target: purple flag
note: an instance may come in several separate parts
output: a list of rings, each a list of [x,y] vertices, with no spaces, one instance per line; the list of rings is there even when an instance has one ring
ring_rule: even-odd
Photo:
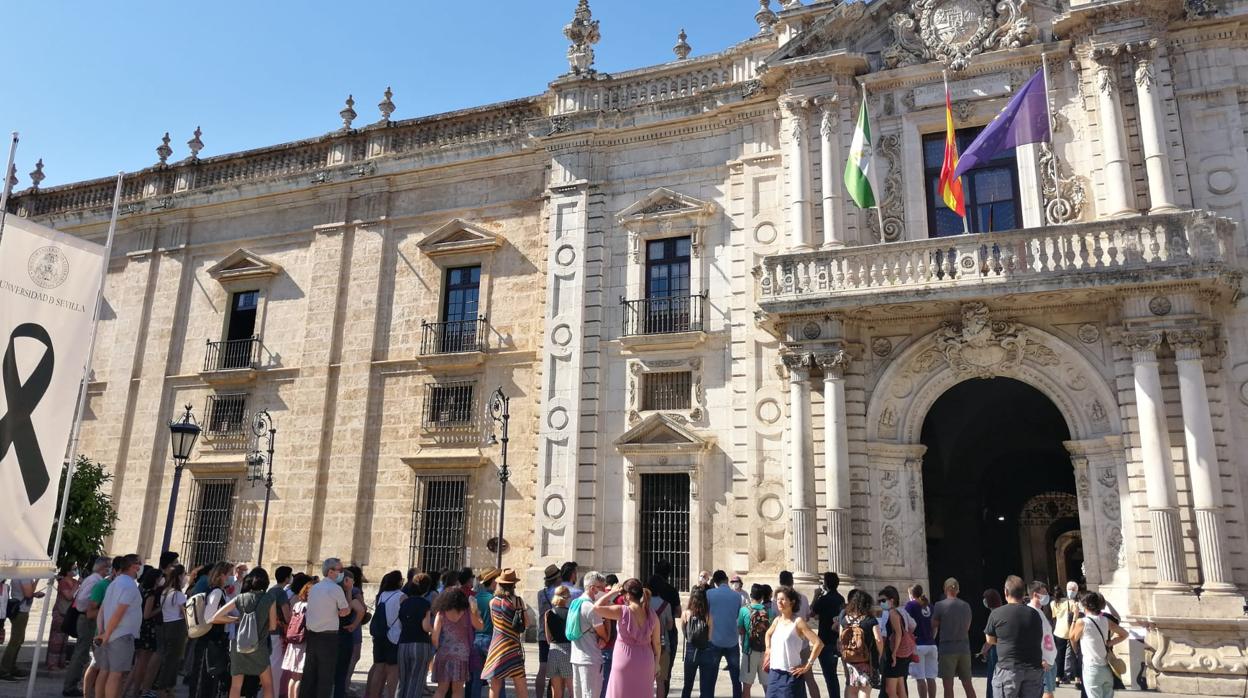
[[[1031,77],[1013,97],[1006,106],[966,149],[960,156],[954,177],[960,176],[969,170],[984,164],[1002,151],[1026,144],[1050,140],[1047,94],[1045,89],[1043,69]]]

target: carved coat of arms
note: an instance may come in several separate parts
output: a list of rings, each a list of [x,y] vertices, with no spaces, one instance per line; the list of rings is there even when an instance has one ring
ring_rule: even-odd
[[[1013,322],[991,320],[988,308],[982,302],[966,303],[962,308],[962,320],[960,324],[946,322],[935,338],[938,349],[948,362],[952,370],[960,376],[990,378],[1017,368],[1024,358],[1026,342],[1025,330]]]
[[[897,13],[890,19],[895,41],[883,53],[884,64],[889,68],[910,65],[933,59],[940,60],[954,70],[964,69],[972,57],[984,51],[1020,47],[1031,43],[1037,38],[1037,30],[1029,15],[1028,0],[912,0],[909,13]]]

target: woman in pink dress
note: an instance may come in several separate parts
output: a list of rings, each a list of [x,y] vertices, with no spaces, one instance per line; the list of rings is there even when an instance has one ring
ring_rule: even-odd
[[[656,662],[660,652],[660,634],[658,618],[650,606],[650,593],[633,577],[618,585],[598,599],[594,607],[602,618],[617,621],[617,636],[607,691],[603,698],[637,698],[655,695]],[[625,603],[620,606],[612,602],[622,595]]]

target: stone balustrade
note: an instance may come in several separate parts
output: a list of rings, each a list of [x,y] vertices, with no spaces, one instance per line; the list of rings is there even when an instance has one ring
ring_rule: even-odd
[[[1099,285],[1098,275],[1122,281],[1116,274],[1150,271],[1147,281],[1165,279],[1167,270],[1188,279],[1196,268],[1214,274],[1237,267],[1236,228],[1234,222],[1200,210],[1108,221],[870,245],[768,256],[756,270],[760,303],[837,298],[894,291],[909,292],[959,288],[982,288],[1025,281],[1028,291],[1067,286]]]
[[[537,98],[529,98],[470,110],[378,124],[358,129],[337,131],[315,138],[254,150],[200,159],[188,159],[127,174],[123,187],[123,212],[172,207],[173,201],[153,202],[172,195],[293,176],[306,176],[312,184],[334,180],[339,168],[350,173],[363,162],[385,156],[420,155],[427,152],[440,153],[449,149],[528,136],[530,122],[544,117],[545,109]],[[111,177],[15,194],[10,208],[31,217],[110,208],[116,180]]]
[[[722,54],[673,63],[668,69],[659,68],[607,76],[602,74],[598,79],[569,81],[555,86],[557,91],[556,114],[568,114],[590,111],[623,111],[643,106],[674,101],[746,83],[752,84],[757,59],[748,53],[739,55]]]

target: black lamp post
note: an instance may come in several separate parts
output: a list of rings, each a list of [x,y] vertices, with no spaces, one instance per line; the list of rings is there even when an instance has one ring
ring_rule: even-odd
[[[488,414],[492,421],[501,425],[501,439],[495,439],[492,426],[488,441],[490,445],[501,442],[501,460],[498,470],[498,476],[500,484],[500,503],[498,536],[496,540],[496,567],[502,570],[502,559],[504,544],[504,529],[506,494],[506,489],[510,474],[508,465],[507,454],[509,418],[509,398],[503,394],[501,386],[491,396],[488,405]]]
[[[272,469],[276,429],[267,410],[261,410],[254,416],[251,428],[256,438],[255,447],[247,456],[249,482],[253,484],[258,481],[262,481],[266,490],[258,552],[256,566],[262,566],[271,492],[273,485],[273,476]],[[265,452],[261,452],[261,441],[267,434],[267,448]]]
[[[175,462],[175,470],[173,483],[162,544],[162,552],[168,552],[170,548],[172,530],[183,467],[191,454],[197,439],[201,432],[201,428],[195,421],[191,412],[191,404],[186,404],[184,413],[180,421],[170,421],[169,426],[171,437],[172,456]]]

